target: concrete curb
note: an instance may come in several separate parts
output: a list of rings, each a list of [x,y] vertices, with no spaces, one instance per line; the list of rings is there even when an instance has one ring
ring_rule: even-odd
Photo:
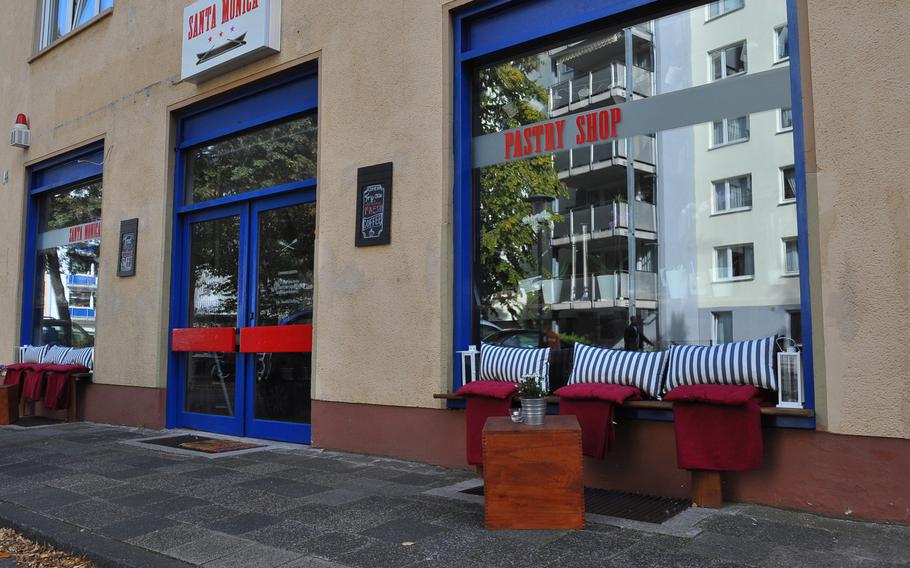
[[[0,501],[0,524],[18,531],[34,541],[45,544],[88,558],[99,568],[186,568],[193,565],[166,556],[94,533],[71,524],[44,516],[14,504]]]

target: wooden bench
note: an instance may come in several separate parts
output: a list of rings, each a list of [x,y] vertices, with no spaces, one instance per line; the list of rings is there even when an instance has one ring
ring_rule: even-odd
[[[691,470],[692,479],[690,492],[692,501],[697,507],[718,508],[722,505],[721,472],[715,471]],[[812,418],[815,414],[813,409],[798,409],[764,406],[759,410],[763,416]],[[673,403],[668,401],[650,400],[633,400],[625,402],[618,407],[634,409],[672,411]],[[453,400],[464,400],[465,397],[449,393],[437,393],[433,395],[434,399]],[[559,396],[547,396],[547,404],[559,404]]]
[[[21,388],[17,387],[15,388],[7,388],[2,394],[6,402],[12,408],[4,408],[4,401],[0,401],[0,425],[14,423],[19,417],[26,416],[25,412],[25,408],[28,403],[20,394]],[[69,387],[69,403],[67,407],[67,413],[66,422],[74,422],[78,420],[78,384],[90,384],[93,380],[93,370],[86,373],[77,373],[72,375]],[[30,416],[34,416],[34,406],[35,402],[31,402],[32,407]],[[3,422],[4,417],[7,417],[7,422]],[[5,410],[6,414],[2,414]]]

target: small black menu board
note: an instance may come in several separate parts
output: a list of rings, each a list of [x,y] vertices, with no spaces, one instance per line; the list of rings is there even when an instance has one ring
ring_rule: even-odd
[[[392,201],[392,180],[393,164],[390,162],[382,164],[358,168],[357,185],[358,184],[355,246],[359,247],[384,244],[390,244]]]
[[[138,218],[121,220],[119,243],[118,266],[117,276],[121,277],[126,276],[134,276],[136,272],[136,258],[138,230]]]

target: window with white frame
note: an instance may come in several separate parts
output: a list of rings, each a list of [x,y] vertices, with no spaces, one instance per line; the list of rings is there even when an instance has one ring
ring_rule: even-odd
[[[713,201],[714,209],[714,213],[723,213],[750,209],[752,205],[751,174],[750,174],[719,180],[713,182],[713,188],[714,196]]]
[[[733,341],[733,315],[731,311],[724,311],[720,312],[712,312],[713,324],[712,341],[714,345],[728,343]]]
[[[782,186],[781,193],[781,203],[790,203],[795,201],[796,197],[795,174],[795,166],[787,166],[780,169]]]
[[[750,134],[749,118],[748,115],[732,119],[724,119],[713,122],[712,129],[711,147],[716,147],[738,142],[748,141]]]
[[[778,116],[778,132],[785,132],[793,130],[793,119],[792,108],[785,108],[779,109]]]
[[[40,35],[38,48],[42,49],[89,21],[103,11],[113,6],[114,0],[40,0]]]
[[[744,7],[745,0],[717,0],[709,3],[707,7],[707,20],[713,19],[742,8]]]
[[[796,236],[782,239],[783,245],[783,255],[784,275],[791,276],[799,274],[799,266],[798,243]]]
[[[710,52],[709,51],[710,69],[710,78],[712,81],[743,74],[747,71],[746,59],[747,57],[745,40],[735,44]]]
[[[715,248],[715,280],[719,282],[750,279],[754,277],[754,247],[752,243],[744,244],[724,246]]]
[[[789,59],[788,27],[785,24],[774,28],[774,46],[775,50],[774,57],[774,62],[781,62]]]

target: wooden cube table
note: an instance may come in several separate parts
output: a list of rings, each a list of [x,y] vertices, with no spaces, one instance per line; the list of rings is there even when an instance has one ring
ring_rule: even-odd
[[[6,425],[15,423],[18,419],[19,415],[18,408],[18,385],[0,385],[0,425]]]
[[[533,426],[513,423],[509,417],[492,417],[487,420],[483,432],[485,516],[485,526],[490,529],[579,529],[584,527],[584,491],[581,431],[575,416],[547,416],[543,425]]]

